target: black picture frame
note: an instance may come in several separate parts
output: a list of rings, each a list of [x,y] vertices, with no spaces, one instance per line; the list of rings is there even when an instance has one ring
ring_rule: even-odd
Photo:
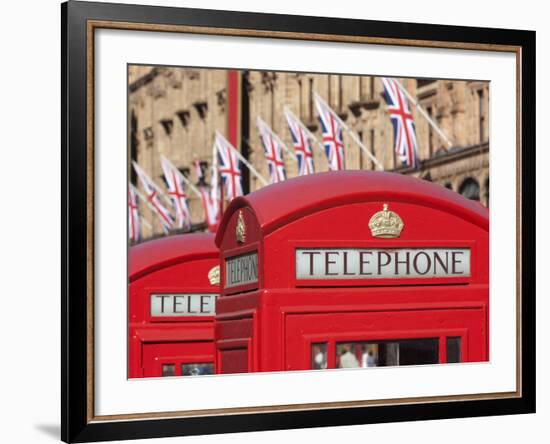
[[[62,166],[62,296],[62,388],[61,435],[64,442],[82,442],[299,428],[528,413],[535,411],[535,32],[528,31],[343,19],[100,3],[70,1],[61,5],[62,39]],[[93,73],[89,64],[90,21],[120,22],[146,25],[185,26],[283,33],[299,33],[322,36],[363,37],[399,42],[440,42],[440,46],[452,47],[456,42],[478,45],[504,45],[516,48],[521,61],[517,73],[522,82],[519,92],[521,110],[529,112],[529,118],[521,119],[521,132],[518,142],[519,188],[518,193],[520,237],[520,255],[517,266],[521,271],[520,292],[520,374],[521,392],[519,396],[488,399],[418,403],[412,404],[264,412],[244,412],[228,415],[117,420],[100,420],[94,418],[89,375],[93,370],[89,360],[90,340],[93,336],[93,318],[90,306],[91,268],[93,264],[93,226],[90,222],[93,211],[93,199],[90,188],[93,184],[92,165],[88,148],[92,142],[89,121],[93,117],[89,102],[88,80]]]

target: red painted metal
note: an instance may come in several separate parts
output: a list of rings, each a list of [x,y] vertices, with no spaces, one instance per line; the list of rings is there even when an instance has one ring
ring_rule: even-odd
[[[226,210],[216,237],[221,257],[221,296],[218,301],[216,320],[217,371],[221,373],[233,371],[279,371],[311,368],[311,343],[326,342],[329,351],[328,368],[336,366],[335,351],[337,342],[424,338],[439,338],[439,362],[446,361],[446,341],[448,337],[461,337],[461,361],[486,361],[489,356],[488,321],[489,297],[489,226],[488,211],[480,205],[440,186],[414,178],[390,173],[339,171],[295,178],[235,199]],[[471,252],[471,275],[467,277],[298,281],[295,276],[295,249],[299,247],[384,248],[454,247],[469,248]],[[258,283],[225,289],[225,260],[253,251],[258,253]],[[405,221],[400,238],[384,239],[372,237],[368,224],[372,215],[382,210],[384,202]],[[245,220],[246,241],[238,243],[235,233],[239,212]]]
[[[171,236],[147,242],[129,248],[129,329],[129,359],[128,374],[130,378],[161,376],[162,364],[175,364],[176,376],[181,375],[181,365],[189,363],[214,363],[215,354],[214,341],[214,316],[150,317],[150,295],[175,293],[190,294],[218,294],[220,287],[211,285],[207,273],[219,263],[219,253],[214,243],[214,234],[186,234]]]
[[[241,78],[241,71],[232,70],[227,71],[227,140],[235,147],[239,150],[240,142],[241,112],[240,82]]]

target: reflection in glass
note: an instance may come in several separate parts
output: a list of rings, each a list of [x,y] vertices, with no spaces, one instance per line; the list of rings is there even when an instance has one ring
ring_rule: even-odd
[[[311,369],[327,369],[327,359],[328,355],[327,348],[327,343],[315,343],[311,345]]]
[[[336,349],[336,368],[348,368],[388,366],[416,365],[435,364],[439,362],[439,340],[434,338],[427,339],[412,339],[391,341],[367,342],[350,342],[337,344]]]
[[[212,363],[194,363],[190,364],[182,364],[182,376],[190,376],[209,375],[214,374],[214,367]]]
[[[446,347],[447,363],[457,363],[461,362],[461,337],[448,337],[447,340]]]
[[[175,365],[173,364],[162,364],[162,376],[175,376]]]

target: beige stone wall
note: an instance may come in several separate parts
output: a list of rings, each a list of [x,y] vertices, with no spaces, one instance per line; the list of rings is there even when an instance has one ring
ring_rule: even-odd
[[[489,83],[485,82],[438,80],[399,79],[407,90],[416,99],[452,142],[452,149],[411,104],[423,167],[415,172],[401,167],[393,151],[393,131],[382,95],[383,87],[381,78],[352,76],[250,71],[246,77],[249,103],[249,113],[250,131],[248,142],[250,149],[249,160],[264,177],[268,177],[267,167],[256,124],[258,116],[268,123],[291,150],[292,145],[284,114],[285,105],[305,123],[320,141],[321,133],[312,93],[317,92],[360,138],[364,145],[383,165],[385,170],[394,170],[424,178],[459,191],[466,179],[474,179],[479,183],[481,203],[488,204]],[[159,154],[163,153],[180,169],[190,168],[194,157],[211,164],[215,129],[226,135],[227,115],[226,101],[227,72],[223,70],[184,68],[156,68],[136,66],[129,68],[129,109],[136,119],[137,161],[158,183],[162,184]],[[374,163],[351,139],[348,133],[344,132],[346,169],[374,169]],[[327,160],[320,146],[313,144],[315,171],[327,171]],[[190,204],[194,224],[203,222],[203,215],[199,199],[190,194]],[[153,229],[143,233],[147,237],[161,232],[161,227],[146,207],[141,209],[144,218],[153,222]],[[288,177],[297,176],[297,163],[288,155],[284,155]],[[258,189],[263,185],[251,175],[250,191]],[[196,183],[196,178],[192,169],[189,178]]]

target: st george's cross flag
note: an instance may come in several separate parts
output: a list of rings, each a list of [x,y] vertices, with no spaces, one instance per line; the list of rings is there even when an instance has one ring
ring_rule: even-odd
[[[285,166],[283,156],[283,148],[280,141],[268,125],[258,117],[257,124],[261,140],[268,166],[270,177],[270,183],[277,183],[285,180],[286,178]]]
[[[205,216],[205,220],[207,224],[209,231],[215,232],[219,223],[220,208],[219,197],[219,189],[217,193],[212,184],[210,189],[205,186],[201,186],[199,189],[201,196],[201,201],[203,209]]]
[[[410,167],[415,168],[419,167],[418,145],[415,132],[415,127],[413,117],[406,97],[400,87],[398,80],[390,78],[382,78],[384,89],[384,96],[388,109],[394,132],[394,148],[396,153],[404,164]]]
[[[221,134],[217,133],[216,135],[215,142],[216,151],[218,156],[218,171],[221,177],[227,199],[230,201],[236,197],[243,195],[242,178],[240,160],[234,147]]]
[[[312,149],[306,132],[299,121],[291,114],[285,111],[285,114],[289,128],[293,143],[294,150],[298,161],[298,173],[300,176],[314,173],[314,166]]]
[[[164,232],[167,233],[172,229],[174,222],[167,208],[162,205],[159,196],[159,190],[152,180],[136,162],[133,162],[133,166],[137,174],[145,192],[148,202],[160,221]]]
[[[315,102],[319,117],[322,129],[322,135],[323,143],[328,161],[329,169],[333,171],[341,170],[345,169],[344,148],[342,129],[340,122],[335,113],[319,96],[315,95]]]
[[[172,201],[172,203],[176,216],[176,224],[177,228],[185,228],[189,229],[191,226],[191,217],[187,200],[187,195],[185,191],[185,180],[182,173],[165,157],[161,155],[161,163],[168,189],[168,194]]]

